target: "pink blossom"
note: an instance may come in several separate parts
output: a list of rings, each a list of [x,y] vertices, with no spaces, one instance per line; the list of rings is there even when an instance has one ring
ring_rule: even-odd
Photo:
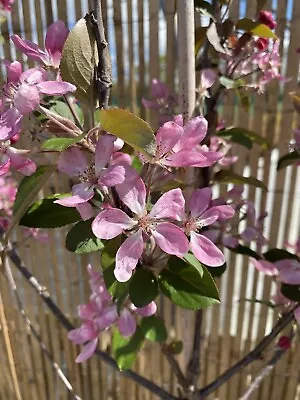
[[[2,8],[7,11],[11,11],[11,7],[15,0],[0,0],[0,11]]]
[[[262,10],[261,12],[260,10],[258,21],[268,26],[272,30],[276,28],[276,22],[272,14],[272,12],[264,10]]]
[[[206,136],[207,130],[207,122],[205,118],[201,117],[192,118],[183,128],[182,118],[178,117],[174,120],[177,122],[172,121],[165,123],[158,131],[156,135],[156,145],[155,156],[153,161],[162,166],[169,167],[181,167],[190,166],[203,167],[212,165],[218,160],[223,157],[223,153],[214,152],[208,150],[207,146],[201,146],[200,144]]]
[[[145,316],[150,316],[156,313],[157,308],[155,303],[153,302],[142,308],[137,308],[130,303],[125,303],[119,315],[117,309],[117,305],[113,301],[112,297],[106,288],[102,273],[94,270],[91,265],[88,265],[88,270],[90,277],[90,287],[92,291],[89,302],[78,306],[78,314],[82,321],[81,326],[69,332],[68,338],[77,344],[85,345],[75,362],[81,363],[91,357],[96,350],[100,333],[109,329],[112,325],[117,324],[121,336],[128,337],[134,334],[136,329],[137,324],[136,319],[138,315]]]
[[[227,205],[223,205],[210,207],[212,193],[210,188],[204,188],[202,189],[197,189],[191,196],[189,204],[190,211],[187,215],[184,221],[185,232],[190,236],[190,246],[192,251],[198,260],[208,266],[215,267],[223,265],[225,261],[224,255],[208,237],[201,233],[197,233],[204,227],[211,225],[220,218],[230,219],[234,214],[234,209]]]
[[[276,267],[279,272],[279,279],[281,282],[293,285],[299,285],[300,283],[300,263],[298,260],[294,259],[284,259],[274,263]]]
[[[28,150],[23,150],[14,148],[10,146],[10,140],[2,141],[0,139],[0,176],[6,174],[12,166],[16,170],[28,176],[34,173],[36,169],[35,163],[29,159],[23,156],[31,152]]]
[[[55,68],[59,68],[61,57],[63,47],[69,33],[68,29],[65,25],[63,21],[58,20],[53,23],[49,26],[46,34],[45,43],[45,50],[40,49],[38,45],[28,40],[24,40],[17,35],[12,35],[11,38],[18,50],[20,51],[35,61],[42,63],[46,67],[51,66]]]
[[[132,173],[131,179],[126,180],[123,184],[115,186],[121,200],[130,210],[133,214],[133,217],[129,217],[124,211],[114,208],[108,209],[99,213],[92,224],[92,230],[96,237],[103,239],[111,239],[121,234],[125,231],[129,236],[122,244],[117,252],[116,257],[115,275],[118,281],[124,282],[129,280],[143,252],[144,246],[144,240],[153,239],[159,248],[166,253],[176,255],[180,257],[184,255],[188,250],[188,241],[182,230],[174,224],[169,222],[169,219],[174,220],[178,220],[183,213],[184,205],[184,199],[180,189],[171,190],[163,194],[153,207],[149,214],[146,207],[146,189],[144,183],[137,174]]]
[[[7,64],[8,76],[8,80],[3,89],[2,102],[0,110],[1,111],[0,126],[0,140],[7,140],[19,133],[21,126],[21,120],[23,116],[30,113],[38,108],[41,100],[41,95],[60,95],[75,91],[77,87],[66,82],[48,81],[48,73],[43,69],[38,67],[22,72],[21,63],[15,62],[11,64]]]
[[[205,97],[209,98],[211,96],[210,95],[207,89],[211,88],[216,81],[217,79],[217,75],[215,71],[211,69],[203,69],[201,72],[200,79],[200,83],[198,88],[197,89],[198,92],[201,97]]]
[[[278,275],[278,270],[276,267],[276,265],[266,260],[261,259],[259,260],[253,259],[255,258],[250,258],[251,263],[252,263],[257,270],[264,273],[266,275],[270,276],[274,276]]]
[[[63,152],[60,156],[58,163],[58,170],[72,177],[77,177],[80,182],[72,187],[72,196],[63,198],[55,201],[55,203],[68,207],[76,207],[84,220],[89,219],[93,216],[93,211],[92,206],[87,202],[93,198],[95,189],[114,186],[123,182],[125,178],[125,167],[122,165],[114,164],[107,167],[113,152],[115,137],[111,135],[102,135],[97,142],[94,161],[90,164],[82,151],[76,147],[72,147]]]

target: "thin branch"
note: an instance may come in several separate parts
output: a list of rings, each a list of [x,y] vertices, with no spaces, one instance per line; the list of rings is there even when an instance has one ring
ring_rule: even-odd
[[[262,382],[271,372],[275,367],[278,362],[286,352],[287,352],[288,348],[276,348],[276,349],[273,356],[266,365],[260,372],[249,386],[246,391],[240,398],[239,400],[249,400],[251,395],[255,392],[254,391],[258,389]],[[294,335],[293,330],[289,336],[289,338],[291,341]]]
[[[168,352],[167,346],[163,346],[162,345],[161,350],[164,355],[165,356],[178,380],[178,382],[182,387],[185,390],[187,390],[189,385],[188,386],[188,382],[185,377],[177,361],[169,351]]]
[[[64,97],[65,102],[69,109],[74,119],[76,124],[81,131],[83,131],[83,127],[75,110],[74,107],[73,103],[70,100],[70,95],[66,94],[62,96]]]
[[[78,400],[82,399],[75,393],[73,388],[71,384],[59,366],[55,361],[51,353],[47,348],[41,337],[37,331],[32,324],[25,310],[25,308],[19,295],[16,284],[9,265],[7,260],[4,265],[5,265],[5,276],[9,284],[17,303],[20,312],[26,324],[33,336],[37,341],[46,357],[50,361],[53,368],[56,372],[66,387],[73,399]]]
[[[95,79],[99,104],[100,109],[104,108],[104,109],[108,108],[108,103],[110,95],[110,90],[112,86],[111,65],[111,61],[109,52],[108,48],[108,44],[106,40],[103,20],[102,13],[101,0],[94,0],[94,12],[90,15],[90,19],[94,27],[94,29],[99,58],[98,65],[95,69]]]
[[[17,268],[39,295],[50,310],[56,317],[62,326],[69,331],[75,328],[73,325],[52,299],[46,287],[43,287],[22,262],[16,251],[13,249],[9,249],[7,253],[9,257]],[[158,386],[153,382],[131,370],[122,371],[122,375],[130,379],[159,397],[164,400],[179,400],[179,399]],[[104,352],[98,349],[97,348],[96,355],[103,361],[114,369],[119,371],[118,366],[114,359]]]
[[[285,327],[289,325],[293,321],[294,317],[294,310],[300,305],[297,304],[289,311],[284,314],[278,321],[273,328],[269,335],[265,336],[252,351],[231,367],[228,369],[215,380],[205,387],[201,389],[197,392],[198,396],[198,399],[203,399],[213,392],[221,386],[242,369],[256,360],[260,359],[263,352],[267,347]]]
[[[193,346],[192,350],[191,355],[187,369],[187,380],[192,391],[195,390],[200,373],[200,363],[201,341],[202,337],[201,334],[201,330],[203,314],[202,310],[198,310],[196,313],[195,318],[194,337],[193,342]]]

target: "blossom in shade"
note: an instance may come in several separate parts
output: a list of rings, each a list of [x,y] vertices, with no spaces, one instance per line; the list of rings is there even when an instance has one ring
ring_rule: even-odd
[[[211,88],[216,81],[217,79],[217,75],[215,71],[211,69],[205,69],[201,71],[200,79],[200,83],[197,89],[197,91],[201,97],[205,97],[209,98],[210,96],[208,89]]]
[[[113,325],[116,324],[122,337],[128,337],[134,334],[137,326],[136,318],[139,316],[150,316],[156,313],[157,307],[154,301],[141,308],[136,308],[133,304],[126,302],[119,315],[117,310],[117,306],[113,301],[112,297],[106,288],[102,274],[94,270],[91,265],[88,265],[88,270],[90,277],[90,287],[92,291],[89,302],[78,306],[78,314],[82,322],[81,326],[69,332],[68,338],[77,344],[85,345],[76,360],[79,363],[85,361],[93,355],[97,347],[99,336],[102,332],[108,329]]]
[[[6,63],[7,69],[7,82],[3,87],[0,106],[1,117],[0,118],[0,140],[8,140],[20,132],[22,117],[30,113],[38,108],[41,100],[41,95],[62,95],[76,90],[75,86],[67,82],[49,81],[47,72],[43,69],[38,67],[22,72],[22,67],[20,63],[16,62],[10,64]]]
[[[99,213],[92,224],[92,230],[96,237],[109,240],[121,234],[125,231],[128,236],[126,240],[122,243],[116,254],[116,264],[114,273],[118,281],[124,282],[129,280],[143,252],[144,246],[144,241],[152,238],[160,249],[166,253],[182,257],[188,250],[188,241],[183,231],[173,223],[168,220],[178,220],[182,215],[184,207],[184,198],[180,189],[171,190],[163,194],[155,204],[149,213],[146,208],[146,189],[144,183],[137,174],[133,173],[131,177],[122,184],[115,187],[122,202],[129,208],[133,215],[133,217],[127,215],[124,211],[114,208],[107,209]]]
[[[58,20],[53,23],[49,26],[46,34],[45,43],[45,50],[42,49],[36,44],[31,41],[23,39],[17,35],[12,35],[11,39],[19,51],[20,51],[33,60],[43,64],[46,68],[47,67],[51,66],[55,68],[59,68],[62,52],[63,47],[69,33],[68,29],[65,25],[63,21]]]
[[[102,135],[97,142],[94,161],[90,164],[82,151],[76,147],[72,147],[63,152],[60,156],[58,163],[58,170],[72,177],[77,177],[80,182],[72,187],[72,196],[63,198],[55,201],[58,204],[68,207],[76,207],[84,220],[91,218],[93,214],[92,206],[87,202],[93,198],[95,188],[103,189],[105,187],[110,187],[123,182],[125,178],[125,169],[123,165],[114,164],[107,167],[113,152],[115,137],[111,135]]]
[[[11,167],[25,175],[28,176],[34,173],[36,169],[35,163],[29,159],[24,156],[31,151],[18,149],[10,146],[10,140],[4,141],[0,141],[0,176],[7,174]]]
[[[208,266],[215,267],[223,265],[225,261],[225,257],[219,248],[206,236],[201,232],[202,228],[212,225],[215,222],[220,218],[230,219],[234,214],[234,209],[228,205],[210,206],[212,195],[211,189],[207,187],[202,189],[197,189],[192,195],[189,202],[189,211],[184,221],[184,226],[186,234],[190,236],[190,246],[193,253],[199,261]]]

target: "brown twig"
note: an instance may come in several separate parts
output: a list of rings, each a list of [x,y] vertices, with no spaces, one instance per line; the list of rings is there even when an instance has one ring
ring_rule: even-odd
[[[59,377],[62,381],[73,399],[78,400],[82,399],[75,393],[73,388],[67,377],[65,375],[60,367],[55,361],[51,353],[47,348],[41,337],[37,331],[32,324],[25,310],[25,308],[19,295],[16,284],[9,265],[8,260],[4,261],[5,271],[5,276],[9,284],[13,294],[15,298],[20,312],[29,330],[35,339],[36,339],[45,355],[50,362],[53,368],[56,372]]]
[[[203,314],[202,310],[198,310],[196,313],[195,318],[194,335],[192,351],[189,363],[187,369],[187,381],[191,391],[195,390],[198,378],[200,374],[200,363],[201,341],[201,330]]]
[[[91,21],[94,27],[96,41],[98,52],[99,59],[98,64],[95,69],[95,79],[99,104],[100,109],[104,108],[104,109],[108,108],[108,103],[110,95],[110,90],[112,86],[111,67],[111,61],[109,52],[108,48],[108,44],[106,40],[103,20],[102,13],[101,0],[94,0],[94,11],[91,15]]]
[[[162,345],[161,348],[162,352],[166,358],[171,367],[172,370],[176,376],[178,380],[178,382],[185,391],[187,391],[189,386],[188,382],[183,373],[177,361],[173,356],[168,350],[167,346]]]
[[[267,347],[285,327],[289,325],[293,321],[294,317],[294,310],[300,305],[297,304],[282,316],[275,325],[269,335],[265,336],[258,344],[255,348],[239,361],[228,369],[216,379],[208,385],[201,389],[197,393],[197,399],[203,399],[213,392],[221,386],[237,373],[248,365],[256,360],[260,359],[263,352]]]
[[[12,248],[6,252],[7,254],[16,267],[40,296],[49,309],[55,316],[64,328],[69,331],[75,328],[73,325],[52,299],[46,287],[43,287],[22,262],[16,251]],[[179,399],[158,386],[155,383],[131,370],[122,371],[122,375],[130,379],[159,397],[164,400],[179,400]],[[97,349],[95,354],[103,361],[115,370],[119,371],[118,366],[114,359],[104,352],[98,349]]]
[[[275,367],[278,362],[288,350],[288,348],[283,348],[277,347],[275,350],[273,357],[270,359],[266,365],[255,378],[248,387],[244,394],[241,396],[239,400],[249,400],[251,395],[253,394],[255,390],[257,390],[262,382],[271,372]],[[294,335],[293,328],[289,336],[289,338],[291,341]]]

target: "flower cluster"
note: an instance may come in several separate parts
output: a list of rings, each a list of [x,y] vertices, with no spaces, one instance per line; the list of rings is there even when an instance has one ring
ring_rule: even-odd
[[[88,265],[88,271],[90,278],[90,287],[92,292],[88,304],[83,304],[78,306],[78,314],[82,321],[82,326],[69,332],[68,336],[70,340],[77,344],[85,344],[84,348],[77,358],[75,362],[83,362],[92,356],[97,347],[100,333],[107,330],[116,324],[121,335],[125,337],[132,336],[135,332],[137,325],[137,317],[147,317],[155,314],[157,309],[155,302],[152,302],[146,306],[141,308],[136,308],[131,302],[127,301],[123,306],[122,310],[118,313],[117,304],[113,300],[106,288],[103,276],[101,273],[94,270],[91,265]]]
[[[6,11],[10,12],[11,11],[11,7],[15,0],[0,0],[0,12],[2,11]]]
[[[170,190],[163,194],[152,207],[149,203],[151,188],[151,171],[158,168],[172,172],[172,168],[189,166],[200,167],[210,166],[223,157],[223,153],[210,150],[204,145],[200,145],[207,133],[207,121],[202,117],[196,117],[183,126],[182,118],[176,116],[175,121],[166,122],[156,133],[156,148],[152,159],[144,161],[148,166],[148,174],[144,181],[132,167],[121,157],[113,158],[116,138],[108,134],[102,135],[95,144],[95,153],[94,160],[89,162],[80,149],[75,147],[68,149],[60,155],[57,168],[62,172],[80,180],[72,187],[72,196],[56,200],[58,204],[68,207],[76,207],[84,220],[92,218],[97,214],[92,224],[92,230],[95,236],[101,239],[109,240],[121,235],[126,237],[116,254],[115,277],[122,282],[128,281],[140,260],[155,250],[156,246],[165,254],[183,257],[190,249],[199,260],[208,266],[220,266],[225,262],[223,253],[205,236],[198,233],[219,219],[230,219],[234,213],[233,208],[227,205],[210,206],[212,191],[208,188],[198,190],[191,196],[188,209],[185,214],[185,200],[180,188]],[[113,201],[113,193],[117,194],[118,202]]]

